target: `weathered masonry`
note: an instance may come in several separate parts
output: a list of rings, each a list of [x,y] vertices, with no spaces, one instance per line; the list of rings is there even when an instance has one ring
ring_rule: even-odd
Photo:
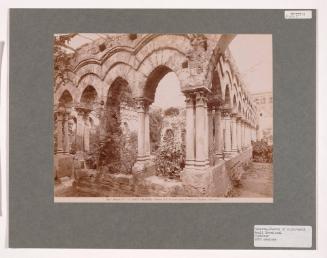
[[[64,80],[56,79],[54,100],[55,118],[55,154],[56,176],[62,176],[70,172],[73,157],[69,154],[73,145],[76,151],[75,158],[83,167],[84,153],[90,150],[90,143],[98,137],[99,143],[105,133],[101,124],[105,121],[108,108],[115,105],[124,106],[118,100],[113,101],[112,94],[122,91],[129,92],[135,103],[135,109],[126,112],[130,115],[130,119],[126,119],[126,127],[137,129],[138,141],[138,157],[132,171],[136,177],[145,173],[152,164],[151,157],[149,129],[149,107],[153,101],[158,83],[168,72],[174,72],[180,81],[181,91],[186,96],[186,165],[181,177],[188,195],[223,196],[228,190],[230,183],[227,178],[231,168],[239,166],[251,158],[251,140],[256,140],[257,119],[257,109],[255,104],[241,79],[228,47],[235,35],[199,34],[117,34],[109,40],[97,40],[90,44],[81,47],[65,72]]]

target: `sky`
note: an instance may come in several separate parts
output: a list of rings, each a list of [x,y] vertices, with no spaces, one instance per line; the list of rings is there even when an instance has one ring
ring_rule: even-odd
[[[272,66],[272,34],[238,34],[235,38],[230,44],[230,49],[233,56],[236,62],[244,82],[247,86],[247,89],[252,93],[266,92],[268,91],[272,92],[273,75]]]
[[[229,47],[233,56],[242,78],[247,87],[247,90],[251,93],[268,92],[268,91],[272,92],[272,34],[238,34],[231,43]],[[185,98],[181,92],[179,82],[177,76],[172,72],[166,75],[159,83],[157,89],[155,97],[154,105],[161,107],[164,109],[173,106],[178,106],[185,107]]]

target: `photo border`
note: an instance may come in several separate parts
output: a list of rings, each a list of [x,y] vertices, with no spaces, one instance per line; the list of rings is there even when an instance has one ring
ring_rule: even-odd
[[[9,164],[10,170],[9,247],[68,248],[126,248],[219,249],[253,249],[253,226],[257,224],[278,225],[308,225],[313,227],[313,245],[311,249],[315,249],[316,222],[315,147],[315,111],[316,27],[316,11],[310,20],[284,20],[284,10],[151,10],[130,10],[26,9],[11,9],[10,14],[10,157]],[[274,122],[274,204],[61,204],[53,204],[52,141],[52,35],[57,32],[109,32],[164,32],[240,33],[273,34]]]

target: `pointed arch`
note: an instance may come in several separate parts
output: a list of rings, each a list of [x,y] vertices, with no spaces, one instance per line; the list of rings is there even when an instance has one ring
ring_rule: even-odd
[[[82,103],[93,105],[96,101],[98,97],[97,91],[95,89],[92,85],[88,85],[83,91],[80,98],[79,102]]]
[[[227,85],[225,90],[224,103],[224,107],[228,109],[231,108],[231,96],[230,92],[229,85]]]
[[[219,100],[217,101],[221,101],[223,98],[223,96],[222,87],[218,72],[219,71],[215,70],[213,71],[212,82],[212,86],[211,90],[213,98]]]
[[[67,107],[71,107],[73,103],[73,98],[69,91],[67,90],[68,89],[64,90],[60,97],[58,101],[60,106],[63,106],[67,108]]]

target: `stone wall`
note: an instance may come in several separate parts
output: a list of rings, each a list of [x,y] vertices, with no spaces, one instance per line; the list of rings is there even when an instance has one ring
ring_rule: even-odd
[[[74,164],[73,160],[73,156],[69,154],[63,154],[59,153],[61,154],[56,154],[54,157],[54,178],[58,178],[57,179],[64,177],[71,177],[73,173],[73,168]]]
[[[75,190],[82,196],[95,197],[115,197],[134,196],[134,184],[132,175],[118,174],[106,174],[98,177],[96,174],[89,171],[80,171],[77,179],[75,180],[74,185]]]
[[[217,197],[227,197],[230,193],[235,185],[236,185],[242,174],[244,166],[247,166],[251,160],[252,154],[252,148],[248,148],[242,152],[226,161],[222,160],[206,170],[198,170],[194,169],[191,171],[183,171],[182,175],[182,179],[187,196]]]
[[[235,174],[240,178],[242,176],[243,168],[248,165],[251,160],[252,150],[253,149],[249,148],[238,155],[226,161],[222,160],[212,167],[209,167],[207,171],[198,171],[198,173],[193,173],[191,177],[189,172],[186,179],[182,177],[182,181],[161,177],[154,175],[153,170],[143,173],[139,173],[135,172],[131,175],[119,174],[107,174],[97,177],[95,172],[84,170],[80,171],[75,181],[74,186],[79,193],[84,196],[119,197],[228,197],[232,191],[236,181]],[[192,180],[192,182],[187,181]]]

